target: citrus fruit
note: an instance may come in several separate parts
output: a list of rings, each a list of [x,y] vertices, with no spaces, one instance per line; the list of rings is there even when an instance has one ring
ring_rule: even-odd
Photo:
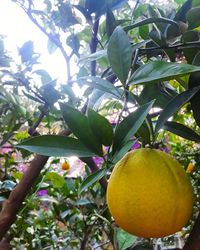
[[[70,164],[66,161],[64,161],[61,166],[61,169],[64,170],[68,171],[70,168]]]
[[[126,154],[115,166],[109,180],[107,192],[107,201],[108,207],[117,225],[128,232],[140,237],[153,238],[158,238],[167,236],[173,234],[181,229],[188,221],[191,217],[194,199],[193,189],[188,176],[183,168],[178,161],[168,154],[159,150],[147,148],[140,149],[137,149]]]

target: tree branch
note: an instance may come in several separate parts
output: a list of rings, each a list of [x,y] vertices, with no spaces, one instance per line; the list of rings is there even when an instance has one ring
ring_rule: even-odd
[[[21,4],[17,2],[21,8],[27,15],[29,18],[40,30],[44,34],[48,37],[50,41],[56,45],[60,50],[63,56],[66,63],[67,79],[69,81],[71,80],[71,76],[70,61],[71,57],[69,56],[68,55],[66,51],[63,47],[62,42],[60,40],[59,34],[52,34],[47,32],[45,28],[40,25],[37,20],[33,17],[32,13],[31,4],[31,0],[29,3],[29,7],[27,8]]]
[[[38,176],[39,176],[40,172],[46,163],[49,157],[37,155],[33,160],[30,165],[26,172],[24,174],[20,182],[19,183],[10,194],[7,200],[3,203],[3,207],[0,214],[0,240],[3,240],[2,239],[15,221],[16,219],[16,215],[20,209],[22,204],[22,203],[29,192],[34,183]]]
[[[98,41],[97,37],[99,25],[99,17],[96,17],[92,28],[92,36],[90,44],[90,50],[91,54],[96,52]],[[94,76],[96,75],[96,60],[95,60],[91,62],[91,75]]]

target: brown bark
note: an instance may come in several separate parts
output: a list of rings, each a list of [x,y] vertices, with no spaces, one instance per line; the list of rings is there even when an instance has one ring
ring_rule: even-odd
[[[46,163],[48,159],[48,157],[47,156],[43,156],[37,155],[30,164],[27,170],[24,174],[20,182],[19,183],[10,194],[7,200],[4,202],[3,207],[0,214],[0,240],[3,240],[2,239],[10,228],[10,226],[14,223],[16,219],[16,215],[21,207],[22,203],[24,200],[26,196],[30,191],[30,190],[38,176],[39,176],[40,172]]]
[[[186,242],[184,248],[183,246],[183,250],[200,250],[200,212],[195,222],[192,230]]]
[[[12,248],[8,241],[5,239],[3,239],[0,243],[0,250],[12,250]]]

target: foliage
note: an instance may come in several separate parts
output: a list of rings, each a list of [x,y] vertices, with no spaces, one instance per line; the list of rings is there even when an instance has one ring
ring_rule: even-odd
[[[127,151],[144,146],[158,148],[169,152],[180,160],[185,169],[190,162],[196,166],[191,174],[196,195],[199,190],[199,142],[200,138],[199,95],[200,48],[199,35],[200,18],[199,14],[200,2],[193,0],[182,1],[176,0],[173,4],[174,9],[161,9],[158,5],[140,1],[112,0],[97,1],[87,0],[83,1],[45,0],[41,1],[13,0],[14,3],[26,13],[28,17],[48,38],[47,48],[50,54],[59,49],[66,63],[67,80],[62,83],[52,78],[46,70],[40,67],[38,54],[32,41],[27,41],[18,51],[19,62],[15,61],[6,49],[3,36],[0,37],[0,135],[1,140],[0,163],[0,205],[7,198],[13,189],[20,181],[35,153],[51,156],[24,202],[15,222],[8,233],[13,247],[22,246],[26,249],[48,249],[64,247],[66,249],[107,249],[114,245],[116,249],[126,249],[132,245],[135,249],[150,249],[156,241],[132,237],[115,226],[105,203],[105,185],[114,165]],[[193,218],[182,234],[185,241],[195,219],[199,200],[198,195]],[[61,170],[62,160],[68,160],[72,169]],[[77,73],[73,75],[71,65],[77,63]],[[171,243],[175,237],[162,240]],[[77,95],[77,87],[83,91]],[[81,173],[77,172],[81,164]]]

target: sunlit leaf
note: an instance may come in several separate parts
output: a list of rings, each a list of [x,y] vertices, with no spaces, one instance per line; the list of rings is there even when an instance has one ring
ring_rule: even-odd
[[[55,172],[48,172],[45,176],[45,180],[50,180],[52,184],[55,188],[61,188],[66,184],[65,181],[64,177],[63,177],[57,173]]]
[[[103,91],[107,93],[109,93],[119,98],[121,98],[121,94],[117,88],[112,84],[108,81],[104,79],[97,77],[87,76],[89,77],[83,77],[78,79],[76,82],[83,85],[83,84],[88,85],[97,89]]]
[[[119,250],[125,250],[132,246],[133,244],[137,239],[137,237],[131,234],[130,234],[122,229],[121,228],[117,228],[115,229],[116,239],[118,247]]]
[[[132,82],[132,84],[143,84],[154,83],[167,80],[174,79],[179,76],[179,77],[194,72],[200,71],[200,67],[188,64],[167,62],[161,61],[155,61],[146,64],[140,67],[135,71],[131,77],[130,82]]]

